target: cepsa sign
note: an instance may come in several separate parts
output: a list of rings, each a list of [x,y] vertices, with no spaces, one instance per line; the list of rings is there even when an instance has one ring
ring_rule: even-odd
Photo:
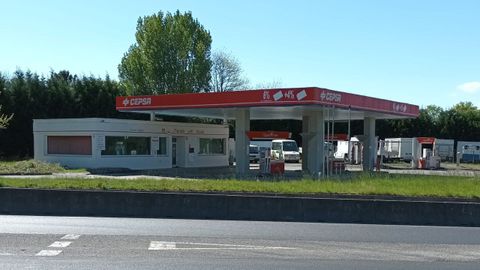
[[[152,101],[150,97],[145,97],[147,98],[125,98],[122,103],[125,107],[130,106],[142,106],[151,105],[152,103]]]

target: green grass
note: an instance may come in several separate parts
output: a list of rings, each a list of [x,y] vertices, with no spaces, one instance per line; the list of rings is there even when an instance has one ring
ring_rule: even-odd
[[[422,197],[445,197],[468,198],[480,198],[480,177],[434,176],[388,175],[382,174],[380,175],[359,175],[347,180],[312,180],[276,181],[218,180],[207,180],[167,179],[163,180],[149,179],[126,180],[122,179],[98,179],[60,178],[22,179],[0,178],[0,187],[41,188],[68,189],[109,190],[161,191],[200,192],[226,192],[267,193],[301,195],[330,194],[375,195],[388,195]]]
[[[22,175],[33,174],[47,174],[67,172],[85,172],[85,169],[76,169],[72,170],[63,168],[59,164],[49,163],[39,161],[35,160],[24,160],[22,161],[0,161],[0,174],[18,174]]]

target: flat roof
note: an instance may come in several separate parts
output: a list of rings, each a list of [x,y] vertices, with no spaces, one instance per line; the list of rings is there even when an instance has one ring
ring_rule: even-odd
[[[198,93],[154,95],[116,97],[116,110],[124,112],[149,113],[153,112],[160,115],[170,115],[196,117],[203,117],[223,119],[234,119],[236,109],[241,108],[249,108],[250,114],[250,119],[294,119],[301,120],[305,112],[334,108],[335,115],[331,109],[329,115],[325,114],[326,119],[345,120],[365,119],[363,117],[374,117],[378,119],[391,119],[414,118],[419,116],[419,106],[410,104],[360,95],[316,87],[306,87],[302,88],[286,88],[236,91],[224,92]]]

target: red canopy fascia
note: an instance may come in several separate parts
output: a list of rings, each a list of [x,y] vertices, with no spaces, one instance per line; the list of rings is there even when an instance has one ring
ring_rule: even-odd
[[[334,106],[338,108],[371,111],[403,116],[410,117],[417,117],[419,114],[419,107],[415,105],[343,92],[321,88],[311,87],[309,88],[293,88],[273,89],[202,93],[175,94],[161,95],[134,96],[116,97],[116,109],[120,111],[136,111],[208,108],[249,107],[272,107],[308,105]]]

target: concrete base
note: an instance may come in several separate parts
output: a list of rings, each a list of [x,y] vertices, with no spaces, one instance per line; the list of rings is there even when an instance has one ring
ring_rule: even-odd
[[[298,197],[278,196],[213,194],[197,193],[161,193],[139,192],[97,191],[75,191],[24,189],[0,188],[0,214],[33,215],[78,216],[111,216],[165,218],[211,219],[281,221],[394,224],[425,225],[460,226],[480,226],[480,202],[458,201],[445,201],[385,198],[345,197],[341,198],[331,197]]]

